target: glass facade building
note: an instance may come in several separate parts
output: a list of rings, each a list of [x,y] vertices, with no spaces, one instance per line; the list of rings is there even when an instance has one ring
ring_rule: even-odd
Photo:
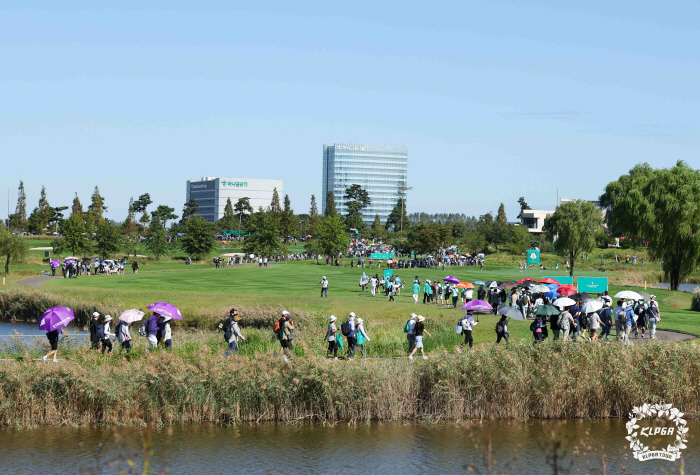
[[[348,213],[344,197],[347,188],[354,184],[358,184],[368,191],[371,202],[370,206],[361,211],[365,224],[372,225],[376,214],[380,217],[382,224],[386,224],[387,218],[402,196],[405,198],[405,189],[407,182],[407,165],[408,155],[406,146],[392,146],[349,144],[323,145],[322,211],[326,208],[326,197],[329,190],[333,190],[337,210],[344,216]]]

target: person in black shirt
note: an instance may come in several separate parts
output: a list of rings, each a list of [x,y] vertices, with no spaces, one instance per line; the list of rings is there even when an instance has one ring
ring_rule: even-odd
[[[50,351],[44,356],[42,358],[43,361],[46,362],[49,356],[53,355],[53,362],[58,362],[56,357],[57,355],[58,341],[61,330],[53,330],[46,333],[47,338],[50,344]]]
[[[414,328],[415,342],[415,346],[409,356],[409,359],[413,359],[413,355],[415,354],[418,349],[420,349],[423,359],[427,359],[427,355],[426,357],[423,346],[423,334],[427,334],[429,336],[433,336],[425,329],[424,322],[426,318],[420,315],[417,318],[417,322]]]

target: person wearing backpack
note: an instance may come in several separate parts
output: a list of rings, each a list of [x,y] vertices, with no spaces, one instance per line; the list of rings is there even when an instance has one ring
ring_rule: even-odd
[[[561,330],[558,324],[559,316],[560,315],[551,315],[550,318],[550,329],[552,330],[553,334],[553,340],[558,342],[561,331]]]
[[[98,331],[99,319],[100,315],[97,311],[92,314],[92,319],[89,326],[90,335],[91,349],[99,350],[100,342],[100,336],[98,335]]]
[[[117,340],[120,344],[122,351],[128,352],[131,347],[131,338],[129,330],[129,324],[124,321],[120,321],[115,328],[115,331],[117,336]]]
[[[158,345],[158,340],[157,336],[159,329],[158,320],[160,317],[160,315],[154,312],[151,317],[147,320],[146,330],[146,334],[149,346],[148,350],[156,349]]]
[[[507,326],[507,317],[503,314],[498,322],[495,329],[497,336],[496,344],[500,343],[501,339],[505,339],[506,343],[510,342],[508,339]]]
[[[229,316],[224,324],[224,337],[228,348],[224,355],[226,359],[231,353],[238,354],[238,341],[240,340],[245,341],[245,337],[242,334],[238,323],[241,319],[238,313],[235,309],[231,309]]]
[[[606,343],[609,343],[609,335],[611,330],[612,324],[612,310],[605,299],[603,308],[599,312],[599,316],[601,323],[601,331],[599,337],[599,339],[601,342],[604,336]]]
[[[576,323],[571,314],[568,307],[562,311],[557,320],[557,324],[560,329],[562,333],[562,338],[563,342],[569,341],[569,336],[571,325],[576,327]]]
[[[408,354],[410,355],[412,351],[415,346],[415,338],[414,329],[416,322],[417,315],[415,313],[411,313],[410,317],[406,324],[404,328],[408,342]]]
[[[329,324],[327,328],[326,341],[328,342],[327,359],[330,359],[332,354],[334,360],[338,360],[337,356],[338,348],[336,337],[338,330],[334,322],[337,321],[337,317],[335,315],[331,315]]]
[[[637,334],[638,331],[641,331],[641,338],[644,339],[645,332],[647,325],[647,309],[649,308],[648,304],[643,303],[641,299],[637,306],[636,313],[636,327],[637,329],[635,333]]]
[[[347,340],[348,348],[346,352],[346,360],[353,360],[356,349],[356,337],[355,339],[356,329],[355,318],[356,316],[354,312],[351,312],[347,321],[341,325],[341,329],[343,336],[345,336]]]
[[[414,355],[418,349],[420,349],[423,359],[429,358],[425,355],[423,343],[423,334],[427,334],[429,336],[433,336],[425,329],[424,322],[426,318],[420,315],[416,317],[417,322],[414,327],[415,339],[415,346],[411,352],[408,357],[410,360],[414,360]]]
[[[541,343],[545,337],[546,324],[541,315],[537,315],[534,321],[530,324],[530,329],[533,333],[534,340],[533,345]]]
[[[283,358],[287,361],[287,353],[293,353],[293,339],[294,337],[293,332],[295,328],[292,315],[287,312],[285,316],[285,321],[280,331],[281,335],[281,344],[283,352]]]
[[[363,318],[357,318],[356,335],[356,342],[360,347],[361,353],[363,358],[366,358],[365,343],[371,341],[365,331],[363,323],[364,323]]]
[[[616,337],[616,341],[624,340],[624,335],[626,319],[626,312],[625,308],[626,304],[621,300],[617,300],[617,306],[613,309],[613,314],[615,318]]]
[[[472,333],[473,329],[479,324],[478,316],[476,322],[471,311],[470,311],[462,318],[461,323],[462,333],[465,337],[464,341],[457,350],[461,353],[461,349],[468,344],[471,351],[473,347],[473,340]]]

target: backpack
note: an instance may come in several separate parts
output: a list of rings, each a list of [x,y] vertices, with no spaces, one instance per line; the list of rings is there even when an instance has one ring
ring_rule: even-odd
[[[163,338],[164,334],[164,318],[160,316],[157,320],[157,323],[158,327],[156,333],[156,338],[159,343]]]
[[[223,328],[225,341],[228,342],[232,335],[232,331],[233,319],[229,316],[224,323]]]
[[[536,320],[532,322],[530,326],[530,330],[531,332],[535,332],[537,329],[537,320]]]
[[[410,331],[410,324],[411,320],[409,319],[406,323],[405,327],[404,328],[404,333],[409,333]]]
[[[142,322],[138,330],[139,335],[145,337],[147,336],[147,332],[148,320],[146,320]]]
[[[527,305],[529,302],[529,298],[527,294],[523,294],[521,298],[521,301],[523,305]]]
[[[505,326],[503,321],[501,320],[499,320],[496,326],[495,330],[497,334],[500,334],[504,333],[504,328]]]
[[[460,318],[460,319],[455,327],[455,333],[458,334],[462,334],[463,332],[462,322],[463,318]]]
[[[341,324],[341,331],[342,335],[346,337],[350,336],[351,332],[351,328],[349,324],[349,322],[345,322]]]

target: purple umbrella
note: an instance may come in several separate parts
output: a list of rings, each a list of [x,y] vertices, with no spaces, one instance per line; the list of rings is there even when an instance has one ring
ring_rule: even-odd
[[[153,312],[163,316],[167,316],[173,319],[182,320],[181,314],[178,308],[170,303],[164,302],[155,302],[155,303],[147,307],[147,309]]]
[[[39,321],[39,328],[46,331],[51,331],[60,329],[65,327],[75,318],[73,310],[66,307],[56,306],[46,311],[41,317]]]
[[[460,283],[460,280],[457,278],[453,276],[449,276],[442,279],[444,281],[451,284],[456,284]]]
[[[63,262],[66,264],[70,264],[75,261],[72,259],[67,259]]]
[[[469,302],[465,305],[461,307],[462,310],[481,311],[488,311],[493,310],[493,307],[488,303],[482,300],[474,300]]]
[[[51,260],[50,263],[50,267],[52,268],[56,268],[60,266],[61,264],[62,263],[58,260]]]

